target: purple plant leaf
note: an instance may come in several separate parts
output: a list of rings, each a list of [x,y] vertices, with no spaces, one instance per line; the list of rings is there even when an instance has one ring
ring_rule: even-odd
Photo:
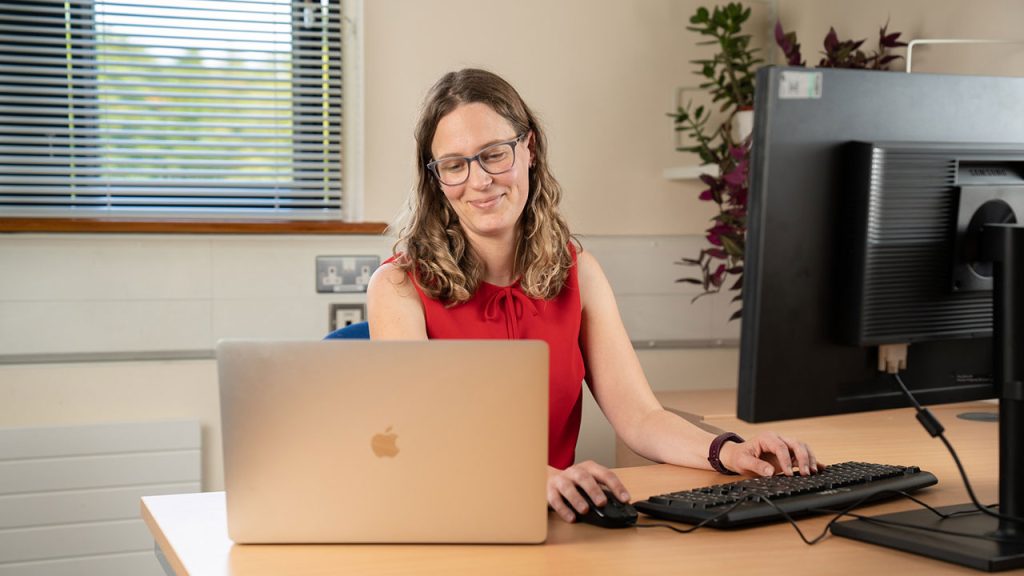
[[[699,196],[699,200],[704,201],[710,201],[714,199],[713,193],[711,189],[708,189],[701,192]]]
[[[805,64],[802,60],[800,46],[797,40],[795,32],[785,33],[781,24],[781,20],[777,20],[775,28],[775,36],[776,42],[786,57],[787,64],[793,66],[804,66]]]
[[[725,182],[735,189],[742,186],[746,183],[746,174],[744,170],[740,170],[734,169],[724,176]]]
[[[777,20],[774,30],[775,39],[778,46],[782,49],[784,53],[788,54],[791,48],[791,44],[789,39],[785,33],[780,20]]]
[[[711,284],[716,287],[720,287],[724,280],[726,266],[724,264],[720,264],[715,271],[711,276]]]
[[[834,29],[834,27],[830,27],[830,29],[824,40],[824,47],[827,52],[831,52],[835,50],[839,43],[837,35]]]
[[[798,43],[793,50],[787,55],[787,64],[791,66],[805,66],[806,64],[802,59],[802,58]]]
[[[891,48],[907,46],[907,44],[903,42],[899,42],[898,39],[901,34],[900,32],[895,32],[887,35],[888,21],[880,30],[880,38],[879,43],[882,48]]]

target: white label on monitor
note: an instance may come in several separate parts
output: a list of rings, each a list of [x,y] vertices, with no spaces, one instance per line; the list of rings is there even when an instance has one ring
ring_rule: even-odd
[[[781,79],[779,85],[779,99],[820,99],[822,92],[822,72],[805,71],[781,71]]]

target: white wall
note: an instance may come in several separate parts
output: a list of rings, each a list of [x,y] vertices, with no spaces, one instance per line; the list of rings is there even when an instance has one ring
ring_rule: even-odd
[[[363,302],[362,294],[317,294],[315,280],[316,255],[369,255],[383,258],[390,254],[388,239],[377,236],[267,236],[103,235],[70,234],[66,235],[13,235],[0,238],[0,265],[5,272],[0,287],[0,350],[5,355],[211,350],[218,338],[242,335],[254,337],[315,337],[327,332],[329,303]]]
[[[320,339],[328,330],[330,303],[364,302],[362,294],[318,294],[315,290],[315,259],[317,255],[388,255],[390,244],[386,238],[373,236],[322,237],[318,236],[59,235],[0,235],[0,362],[0,416],[0,427],[189,418],[201,421],[203,434],[204,486],[214,489],[222,484],[218,394],[212,348],[220,337]],[[65,362],[74,358],[128,360]],[[141,361],[130,359],[161,357],[168,359]]]
[[[0,427],[187,418],[199,419],[203,428],[204,486],[213,489],[222,485],[219,413],[215,363],[208,357],[217,339],[226,337],[318,339],[327,332],[329,303],[362,302],[363,295],[315,293],[315,256],[331,254],[388,255],[391,241],[384,237],[263,236],[83,235],[10,235],[0,237],[0,360],[0,400]],[[739,324],[727,322],[728,297],[704,298],[694,305],[689,300],[697,293],[691,285],[676,283],[678,255],[696,251],[700,240],[694,237],[597,237],[583,237],[584,246],[604,262],[621,304],[624,320],[633,338],[640,341],[736,341]],[[714,354],[698,349],[641,351],[653,387],[662,388],[727,386],[735,383],[735,348]],[[580,445],[581,457],[612,463],[614,437],[592,401],[586,407],[587,430]],[[53,362],[67,359],[107,360],[103,361]],[[156,356],[167,359],[131,360]]]

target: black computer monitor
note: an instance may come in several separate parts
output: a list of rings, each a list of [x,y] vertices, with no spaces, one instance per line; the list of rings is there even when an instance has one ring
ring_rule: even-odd
[[[1001,221],[1021,250],[1018,222],[1024,223],[1024,78],[997,78],[870,71],[766,67],[758,72],[744,276],[738,412],[741,419],[754,422],[909,406],[893,376],[878,369],[879,346],[909,344],[903,379],[923,404],[1001,397],[1001,423],[1001,460],[1006,455],[1024,485],[1024,460],[1020,416],[1007,418],[1005,408],[1024,405],[1020,383],[1004,384],[1007,370],[1024,370],[1024,330],[1019,325],[1024,294],[1004,293],[1000,319],[1015,313],[1018,334],[999,353],[993,339],[993,257],[983,246]],[[1002,462],[1001,507],[1016,516],[1024,515],[1024,489],[1012,486]],[[885,533],[863,539],[929,554],[917,537],[901,546],[902,535]],[[1024,524],[1004,520],[999,529],[1017,533],[1018,562],[1024,562]],[[1003,544],[983,544],[982,558],[994,547],[1005,553]],[[1018,270],[1016,290],[1024,293]]]

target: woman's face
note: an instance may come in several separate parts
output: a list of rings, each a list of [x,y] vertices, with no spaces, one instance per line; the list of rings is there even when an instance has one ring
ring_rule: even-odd
[[[490,174],[482,169],[478,161],[470,162],[468,178],[464,183],[456,185],[440,185],[447,200],[458,216],[462,226],[470,240],[488,238],[512,241],[515,237],[516,226],[527,202],[529,190],[529,167],[532,161],[532,133],[528,133],[515,147],[515,162],[511,169],[501,174]],[[433,159],[438,160],[448,157],[471,157],[493,144],[512,140],[518,135],[511,124],[487,105],[480,103],[462,104],[441,119],[437,125],[431,147]]]

